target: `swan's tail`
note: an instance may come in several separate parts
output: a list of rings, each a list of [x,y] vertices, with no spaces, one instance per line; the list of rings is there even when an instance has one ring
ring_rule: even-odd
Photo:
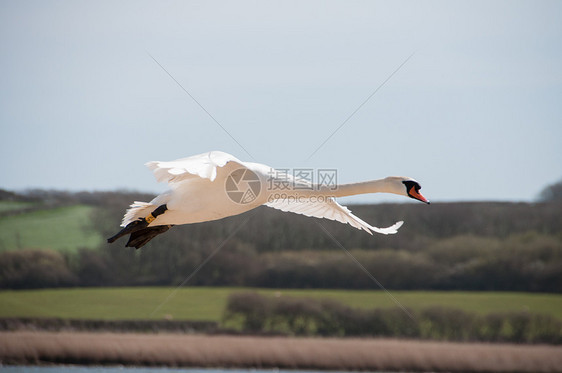
[[[121,223],[121,227],[126,227],[130,223],[137,220],[149,215],[157,206],[153,204],[139,201],[135,201],[126,212]]]

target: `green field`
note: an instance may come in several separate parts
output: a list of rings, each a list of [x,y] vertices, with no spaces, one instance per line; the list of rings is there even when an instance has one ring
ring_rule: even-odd
[[[90,225],[90,216],[94,208],[89,206],[77,205],[72,206],[26,212],[14,215],[0,216],[0,252],[4,251],[30,248],[35,249],[50,249],[68,251],[74,251],[82,247],[95,248],[102,242],[102,238],[95,232],[88,229]],[[31,206],[30,204],[21,202],[1,202],[0,207],[0,212],[16,210]]]
[[[87,319],[160,319],[166,317],[177,319],[218,321],[222,316],[228,295],[233,292],[248,291],[255,290],[271,296],[297,296],[333,299],[354,307],[370,308],[395,306],[392,300],[383,291],[311,290],[288,290],[231,288],[187,287],[181,288],[171,296],[174,288],[155,287],[145,288],[94,288],[58,289],[23,291],[0,291],[0,317],[49,317]],[[507,311],[525,311],[548,314],[562,320],[562,295],[495,292],[392,291],[393,296],[406,307],[417,309],[438,305],[457,308],[482,314]]]
[[[15,211],[17,211],[32,207],[36,204],[32,202],[10,201],[0,201],[0,213],[10,212]]]

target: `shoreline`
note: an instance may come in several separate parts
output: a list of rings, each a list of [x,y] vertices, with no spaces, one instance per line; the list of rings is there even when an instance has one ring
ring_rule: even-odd
[[[468,343],[386,339],[262,337],[218,335],[143,334],[136,333],[48,332],[17,331],[13,332],[0,332],[0,363],[5,364],[47,365],[58,364],[149,366],[217,368],[267,368],[317,370],[475,372],[562,372],[562,346],[542,345],[523,345],[492,343]]]

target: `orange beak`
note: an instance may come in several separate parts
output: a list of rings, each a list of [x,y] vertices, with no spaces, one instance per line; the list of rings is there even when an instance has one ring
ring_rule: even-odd
[[[412,187],[409,192],[409,194],[411,197],[416,199],[427,204],[430,204],[430,202],[422,195],[417,191],[416,192],[415,187]]]

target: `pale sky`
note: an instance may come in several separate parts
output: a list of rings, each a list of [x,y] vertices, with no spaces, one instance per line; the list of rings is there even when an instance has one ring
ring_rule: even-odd
[[[336,168],[340,182],[363,181],[393,175],[411,176],[419,181],[425,195],[433,201],[484,200],[532,201],[544,186],[562,179],[562,1],[116,1],[0,1],[0,189],[49,188],[71,190],[131,189],[152,192],[165,190],[143,165],[150,160],[171,160],[211,150],[223,150],[243,160],[255,161],[279,168]],[[234,137],[235,141],[152,59],[151,55]],[[403,201],[398,197],[375,196],[350,198],[349,202]],[[385,83],[311,158],[307,159],[386,79]]]

